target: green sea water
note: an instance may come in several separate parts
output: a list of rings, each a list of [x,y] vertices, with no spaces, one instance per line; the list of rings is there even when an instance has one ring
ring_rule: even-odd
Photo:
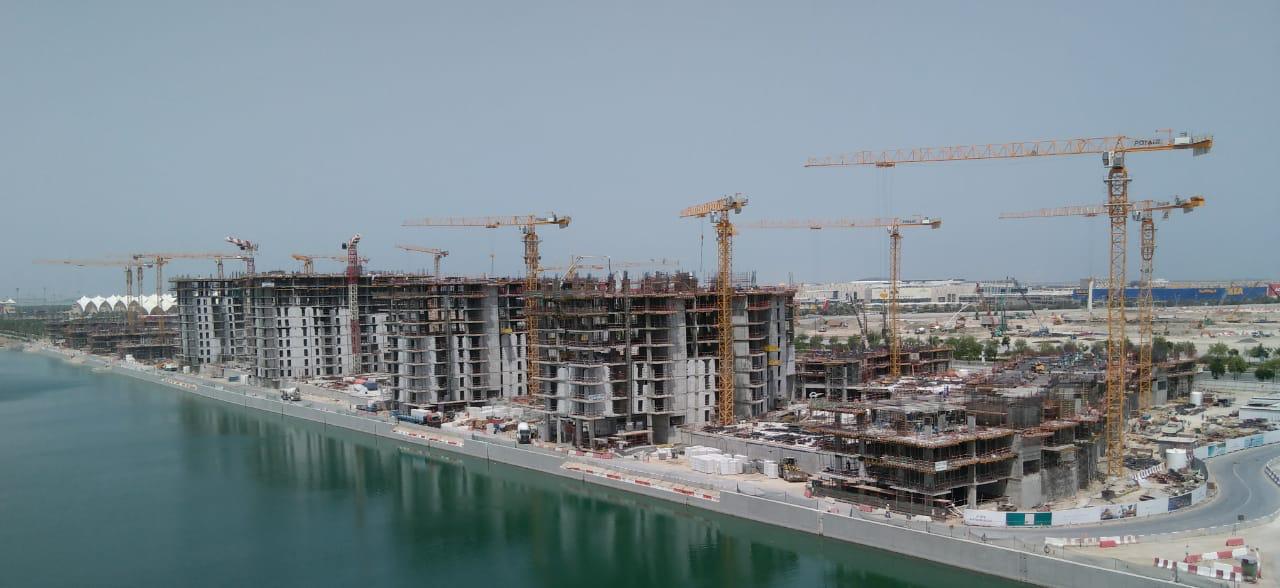
[[[563,587],[698,586],[721,587],[792,586],[1005,586],[1011,583],[927,562],[697,510],[480,460],[434,455],[384,439],[236,407],[118,375],[93,373],[87,368],[28,353],[0,350],[0,586],[436,586]]]

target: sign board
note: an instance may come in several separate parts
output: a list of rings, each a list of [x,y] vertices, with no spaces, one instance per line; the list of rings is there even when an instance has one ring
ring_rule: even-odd
[[[1026,513],[1016,512],[1005,513],[1006,518],[1005,525],[1009,527],[1038,526],[1051,526],[1054,512],[1030,512]]]
[[[1005,513],[997,511],[966,509],[963,515],[965,524],[973,526],[996,527],[1004,526],[1005,520]]]
[[[934,468],[935,472],[941,472],[946,471],[948,464],[947,460],[940,461],[934,462]]]

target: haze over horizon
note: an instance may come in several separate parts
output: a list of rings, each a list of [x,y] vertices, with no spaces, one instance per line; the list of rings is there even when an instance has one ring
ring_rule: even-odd
[[[714,233],[705,223],[676,217],[680,208],[737,191],[751,199],[740,220],[924,214],[945,220],[939,231],[904,231],[903,276],[908,279],[959,277],[1065,282],[1107,273],[1105,219],[996,220],[1000,212],[1103,202],[1105,170],[1096,156],[902,166],[894,169],[804,169],[805,158],[858,150],[1113,135],[1147,136],[1162,128],[1215,135],[1214,149],[1202,158],[1183,152],[1129,155],[1132,199],[1205,195],[1206,207],[1159,223],[1158,279],[1280,279],[1274,259],[1280,202],[1271,174],[1280,122],[1271,110],[1280,88],[1280,3],[1230,3],[914,4],[762,3],[523,3],[307,2],[186,4],[140,0],[94,4],[0,2],[0,165],[10,254],[0,259],[0,297],[120,293],[120,270],[33,265],[36,258],[102,258],[142,251],[226,251],[226,234],[262,242],[257,268],[297,270],[291,252],[340,254],[339,244],[358,232],[371,269],[429,269],[431,258],[396,250],[396,242],[449,249],[446,274],[488,273],[521,273],[519,231],[401,227],[406,218],[556,212],[574,217],[569,228],[542,230],[544,265],[563,265],[571,254],[608,255],[617,260],[676,258],[692,271],[714,267]],[[761,282],[849,280],[887,274],[885,232],[741,230],[735,246],[735,271],[757,271]],[[166,274],[212,273],[212,261],[174,261]],[[1130,278],[1137,279],[1137,227],[1130,237]]]

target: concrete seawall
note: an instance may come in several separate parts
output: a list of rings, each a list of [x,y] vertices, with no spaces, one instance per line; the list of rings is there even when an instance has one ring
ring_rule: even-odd
[[[1172,582],[957,537],[950,537],[889,524],[822,511],[820,503],[797,504],[720,489],[717,500],[707,500],[563,468],[573,458],[565,454],[516,446],[513,442],[484,436],[432,429],[435,440],[397,433],[393,422],[255,396],[236,389],[249,390],[243,385],[217,386],[178,374],[130,368],[94,356],[78,355],[88,367],[110,366],[111,372],[228,403],[286,417],[297,418],[389,439],[395,442],[500,463],[622,491],[649,496],[685,506],[813,534],[837,540],[936,562],[954,567],[1031,584],[1077,588],[1163,586],[1183,586]],[[42,347],[39,353],[65,359],[69,355]]]

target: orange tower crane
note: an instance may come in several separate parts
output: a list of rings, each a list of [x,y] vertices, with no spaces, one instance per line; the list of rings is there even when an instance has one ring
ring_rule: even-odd
[[[1137,380],[1139,408],[1148,408],[1151,404],[1151,387],[1153,370],[1152,351],[1153,342],[1154,308],[1152,293],[1152,284],[1154,272],[1154,253],[1156,248],[1154,215],[1160,212],[1166,220],[1172,211],[1177,210],[1188,213],[1204,205],[1205,200],[1201,195],[1184,199],[1176,196],[1172,202],[1144,200],[1129,203],[1127,212],[1141,226],[1141,265],[1139,285],[1138,320],[1140,330]],[[1105,204],[1043,209],[1033,211],[1002,213],[1000,219],[1016,219],[1073,216],[1093,217],[1105,215],[1110,216],[1111,205]]]
[[[138,273],[141,274],[143,265],[150,265],[133,259],[125,260],[97,260],[75,259],[37,259],[33,263],[48,265],[69,265],[79,267],[120,267],[124,268],[126,292],[126,326],[129,333],[134,332],[136,320],[134,305],[134,273],[136,268]],[[139,295],[142,286],[139,281]]]
[[[1130,180],[1125,163],[1127,153],[1190,150],[1195,156],[1207,153],[1213,145],[1212,136],[1193,136],[1184,132],[1175,137],[1171,130],[1165,130],[1166,137],[1138,138],[1120,135],[1103,137],[1032,141],[995,144],[865,151],[823,158],[809,158],[804,167],[835,167],[868,166],[887,168],[901,164],[1074,155],[1100,154],[1108,173],[1106,181],[1108,212],[1110,219],[1110,263],[1108,281],[1108,346],[1106,408],[1107,477],[1120,477],[1123,472],[1123,458],[1125,363],[1124,336],[1125,318],[1124,295],[1126,266],[1128,185]]]
[[[399,244],[395,246],[402,250],[427,254],[432,255],[434,263],[433,275],[437,280],[442,278],[440,269],[441,259],[449,255],[449,251],[436,248],[431,248],[412,245],[407,245]]]
[[[739,214],[748,203],[748,199],[739,194],[735,194],[686,208],[680,212],[679,217],[708,218],[716,229],[718,248],[717,300],[718,312],[718,370],[717,421],[722,426],[732,424],[734,420],[735,394],[735,356],[733,348],[732,307],[732,241],[736,231],[729,214]]]
[[[538,351],[538,327],[535,315],[537,311],[535,297],[537,293],[540,268],[539,238],[536,231],[539,226],[553,225],[563,229],[570,225],[571,217],[551,213],[544,215],[427,218],[405,221],[402,226],[467,227],[497,228],[507,226],[519,227],[523,235],[525,269],[524,296],[526,331],[527,392],[532,396],[540,394],[540,379]]]
[[[860,220],[849,219],[767,220],[743,225],[750,228],[777,229],[802,229],[819,230],[827,228],[887,228],[890,239],[890,289],[887,302],[888,311],[885,331],[890,363],[889,377],[896,378],[901,375],[901,339],[898,333],[900,312],[900,275],[901,237],[900,229],[912,227],[938,229],[942,223],[941,218],[925,217],[913,217],[908,219],[892,218],[880,218]]]

